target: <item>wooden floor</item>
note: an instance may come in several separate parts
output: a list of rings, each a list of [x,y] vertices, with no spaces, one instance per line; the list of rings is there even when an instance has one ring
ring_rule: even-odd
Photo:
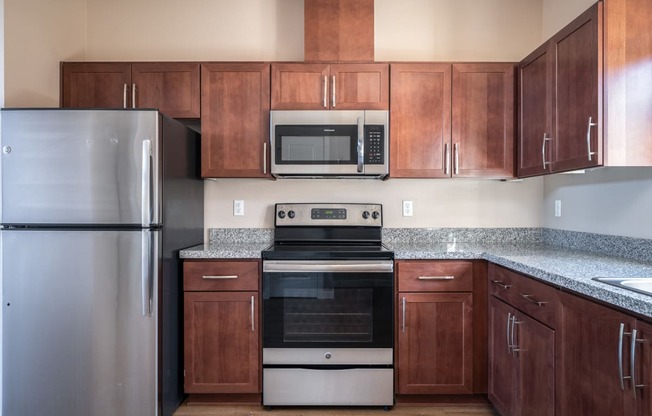
[[[183,404],[174,414],[174,416],[213,416],[217,415],[230,416],[358,416],[488,416],[499,416],[490,406],[485,404],[435,405],[422,406],[406,405],[396,405],[389,411],[377,408],[338,407],[320,408],[282,407],[274,408],[268,411],[261,406],[241,405],[222,405],[218,406],[200,405],[195,404],[191,405]]]

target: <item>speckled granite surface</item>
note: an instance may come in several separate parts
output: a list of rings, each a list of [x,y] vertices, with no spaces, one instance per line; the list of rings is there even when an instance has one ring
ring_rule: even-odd
[[[531,276],[560,288],[575,291],[652,318],[652,297],[592,280],[593,277],[652,277],[652,240],[627,238],[595,234],[533,228],[475,229],[383,229],[383,243],[395,252],[396,259],[484,259]],[[210,229],[208,246],[198,246],[181,252],[181,258],[259,258],[262,251],[273,242],[273,229]]]

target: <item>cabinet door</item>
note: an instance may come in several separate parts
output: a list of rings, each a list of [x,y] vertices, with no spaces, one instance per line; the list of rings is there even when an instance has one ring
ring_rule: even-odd
[[[602,1],[595,5],[554,37],[552,41],[556,62],[555,70],[556,80],[555,132],[553,138],[553,171],[562,171],[602,165],[602,42],[600,26]]]
[[[390,123],[390,176],[421,178],[450,177],[451,147],[451,64],[391,64]]]
[[[510,332],[511,318],[514,312],[512,307],[493,297],[489,298],[489,340],[488,344],[489,350],[489,371],[488,394],[490,401],[502,414],[506,416],[515,414],[517,394],[516,389],[516,367],[517,363],[511,351],[509,338]]]
[[[409,293],[399,292],[400,307],[398,332],[398,380],[397,393],[402,394],[431,394],[435,393],[454,394],[473,393],[473,350],[472,293]]]
[[[331,95],[330,100],[331,109],[346,110],[352,109],[371,110],[385,110],[389,108],[389,64],[378,64],[345,64],[331,65],[330,72],[330,91]]]
[[[189,393],[260,393],[259,372],[259,339],[258,292],[184,292],[184,366],[185,370],[184,392]]]
[[[61,107],[68,108],[125,108],[129,106],[131,101],[131,64],[127,63],[62,63],[61,92]]]
[[[453,177],[481,177],[510,178],[514,176],[515,107],[515,64],[487,63],[489,64],[455,64],[452,68],[452,119]]]
[[[642,386],[636,389],[636,403],[638,416],[647,416],[652,415],[652,325],[638,321],[637,324],[637,346],[634,364],[635,370],[635,380],[636,384]]]
[[[635,322],[633,318],[611,309],[569,294],[560,294],[561,308],[557,329],[557,355],[556,360],[557,380],[557,416],[592,415],[596,416],[631,415],[634,411],[627,380],[625,380],[626,391],[621,390],[618,358],[620,325],[625,324],[625,331],[630,331]],[[628,350],[624,348],[622,366],[629,362]],[[625,367],[625,375],[630,374]]]
[[[288,64],[272,64],[272,89],[271,108],[275,110],[321,110],[328,109],[330,105],[329,96],[329,66],[325,64],[313,64],[292,63]]]
[[[513,347],[518,363],[517,367],[516,388],[518,395],[515,414],[526,416],[555,416],[555,331],[517,311],[514,326],[516,343]]]
[[[269,177],[268,161],[269,151],[267,144],[269,140],[270,78],[269,64],[251,63],[241,64],[203,64],[201,68],[202,87],[201,100],[202,142],[202,177]]]
[[[199,79],[200,67],[198,63],[164,62],[166,63],[138,63],[132,65],[132,88],[135,87],[135,92],[132,91],[132,108],[156,108],[168,116],[176,118],[200,118],[200,83]]]
[[[539,48],[522,61],[519,66],[520,76],[520,112],[518,158],[517,166],[518,176],[523,177],[538,175],[550,172],[551,167],[552,123],[552,109],[554,100],[553,75],[554,55],[547,44]]]

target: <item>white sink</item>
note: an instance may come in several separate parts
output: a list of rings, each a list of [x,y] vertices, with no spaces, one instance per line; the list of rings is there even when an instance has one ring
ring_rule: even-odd
[[[652,296],[652,277],[630,278],[602,278],[598,277],[592,279],[594,280],[609,284],[626,289],[646,294]]]

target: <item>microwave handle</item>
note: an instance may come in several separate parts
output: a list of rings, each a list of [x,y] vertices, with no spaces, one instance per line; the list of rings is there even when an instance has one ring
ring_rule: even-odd
[[[357,155],[357,173],[363,173],[364,153],[364,117],[357,117],[358,131]]]

